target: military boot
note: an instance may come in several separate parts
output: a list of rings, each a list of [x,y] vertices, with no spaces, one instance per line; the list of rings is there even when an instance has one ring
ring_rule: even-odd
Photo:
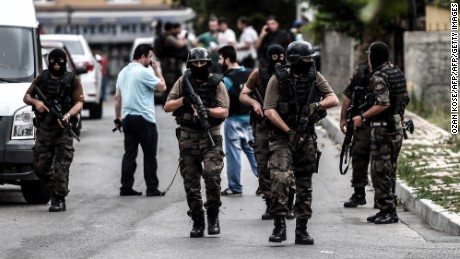
[[[64,196],[56,195],[53,191],[51,198],[51,206],[49,207],[49,211],[52,212],[59,212],[66,211],[65,199]]]
[[[217,208],[207,209],[208,230],[208,234],[211,235],[221,234],[220,233],[220,228],[218,215],[219,213],[219,209]]]
[[[198,212],[200,213],[196,213],[192,214],[193,226],[193,227],[190,233],[190,237],[192,238],[203,237],[204,235],[205,221],[204,216],[204,212]]]
[[[344,207],[347,208],[354,208],[359,206],[360,205],[364,205],[366,204],[365,193],[365,188],[363,187],[355,187],[354,189],[355,191],[347,202],[344,203]]]
[[[262,220],[271,220],[275,218],[270,214],[271,199],[269,198],[265,198],[266,208],[265,212],[262,215]]]
[[[396,210],[394,209],[392,209],[388,211],[382,211],[380,214],[374,221],[375,224],[388,224],[397,223],[399,220],[398,215],[397,217]]]
[[[383,213],[380,211],[378,212],[374,215],[367,217],[367,221],[370,222],[374,223],[375,221],[375,220]]]
[[[281,242],[286,240],[286,224],[285,217],[284,215],[282,216],[275,216],[274,221],[275,228],[274,229],[272,234],[269,238],[269,241],[272,242]]]
[[[309,245],[314,244],[314,240],[313,240],[307,231],[307,227],[308,219],[297,219],[296,221],[295,240],[295,244],[304,244]]]
[[[295,193],[291,192],[289,194],[287,206],[288,208],[288,212],[286,216],[286,219],[294,219],[295,217],[294,212],[293,214],[293,209],[294,203]]]

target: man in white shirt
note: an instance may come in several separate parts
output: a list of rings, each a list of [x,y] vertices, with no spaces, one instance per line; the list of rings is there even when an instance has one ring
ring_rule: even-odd
[[[232,29],[228,28],[228,24],[226,20],[222,18],[218,20],[218,31],[219,29],[218,38],[218,48],[228,45],[235,45],[236,43],[236,37],[235,33]]]
[[[254,43],[258,40],[258,35],[254,28],[250,24],[246,17],[240,17],[237,22],[238,29],[243,30],[238,43],[236,46],[238,61],[239,64],[247,68],[255,68],[255,61],[257,57],[257,53],[254,47]]]

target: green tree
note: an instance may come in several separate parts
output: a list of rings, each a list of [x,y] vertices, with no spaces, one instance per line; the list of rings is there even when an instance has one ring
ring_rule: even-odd
[[[397,28],[401,28],[403,19],[405,16],[406,6],[405,1],[397,0],[309,0],[311,6],[318,10],[314,20],[308,28],[313,32],[315,39],[321,41],[325,31],[332,30],[343,33],[353,38],[366,42],[371,42],[378,39],[382,40],[390,36]]]

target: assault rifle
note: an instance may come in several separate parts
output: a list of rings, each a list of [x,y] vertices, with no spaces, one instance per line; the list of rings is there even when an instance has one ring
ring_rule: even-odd
[[[41,90],[40,90],[38,86],[35,86],[35,90],[40,99],[41,100],[42,100],[51,113],[58,118],[61,123],[74,138],[80,143],[80,139],[74,131],[73,132],[71,121],[67,122],[63,120],[62,108],[60,104],[55,100],[52,101],[48,100]]]
[[[403,133],[404,139],[408,139],[407,131],[409,131],[411,135],[412,133],[413,135],[413,133],[415,129],[413,121],[410,119],[408,120],[403,122]]]
[[[353,124],[352,117],[354,113],[354,109],[353,105],[349,105],[351,106],[347,109],[347,120],[346,131],[343,144],[342,145],[342,149],[340,155],[340,160],[339,169],[341,174],[344,175],[347,173],[349,167],[348,158],[351,153],[351,150],[352,146],[350,145],[352,140],[354,129]],[[343,164],[347,164],[344,170],[343,169]]]
[[[185,73],[183,77],[184,78],[185,86],[186,90],[190,93],[190,96],[194,105],[198,112],[198,117],[200,122],[202,126],[207,132],[208,138],[213,148],[215,145],[214,141],[211,135],[210,130],[211,127],[208,120],[208,115],[206,110],[199,95],[196,94],[190,82],[188,77],[189,73]]]
[[[262,97],[258,88],[254,88],[254,89],[251,93],[251,97],[254,99],[261,105],[262,109],[263,109],[264,102]],[[259,122],[264,120],[264,118],[263,118],[257,114],[253,111],[251,111],[251,116],[255,116],[256,120],[259,121]],[[253,114],[255,115],[252,115]]]
[[[352,117],[355,113],[355,107],[351,104],[347,111],[347,123],[345,136],[340,155],[340,160],[339,169],[341,174],[344,175],[347,173],[349,165],[348,159],[351,154],[351,150],[352,148],[351,144],[354,131],[353,120],[352,122]],[[375,100],[375,96],[372,94],[370,94],[365,97],[365,102],[358,107],[356,110],[361,111],[367,107],[368,108],[373,104]],[[343,164],[347,165],[343,170]]]
[[[309,94],[307,99],[307,103],[303,106],[300,112],[300,116],[298,118],[294,136],[293,141],[291,144],[291,156],[290,160],[292,161],[294,156],[297,149],[297,146],[300,141],[301,136],[306,129],[310,120],[309,115],[309,109],[310,105],[313,101],[315,95],[316,85],[316,80],[313,80]],[[318,173],[319,163],[322,152],[318,149],[316,149],[316,173]],[[292,89],[294,93],[294,97],[296,102],[296,106],[298,106],[297,94],[293,86],[291,85]],[[316,75],[316,69],[313,64],[312,69],[314,72],[315,77]]]

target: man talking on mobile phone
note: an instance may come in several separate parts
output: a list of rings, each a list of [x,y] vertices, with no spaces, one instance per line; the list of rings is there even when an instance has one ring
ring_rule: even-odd
[[[115,105],[115,118],[114,122],[117,129],[123,129],[124,137],[124,148],[125,152],[122,160],[120,196],[141,195],[143,194],[133,189],[134,181],[134,175],[136,167],[136,159],[138,152],[138,146],[141,145],[144,155],[144,177],[146,185],[146,196],[160,196],[162,192],[158,190],[159,182],[157,176],[157,152],[158,134],[155,116],[154,90],[156,89],[163,93],[166,89],[166,84],[157,63],[152,60],[153,52],[153,47],[146,44],[142,44],[135,48],[132,62],[123,68],[118,75],[116,84]]]

